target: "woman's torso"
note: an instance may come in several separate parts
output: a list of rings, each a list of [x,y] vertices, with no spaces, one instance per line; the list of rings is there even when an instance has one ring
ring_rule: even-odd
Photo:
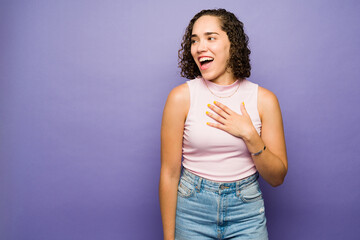
[[[222,130],[208,126],[205,122],[217,122],[205,114],[206,111],[211,111],[206,105],[215,101],[221,102],[237,113],[241,115],[240,104],[243,102],[257,132],[261,134],[261,121],[257,106],[258,85],[246,80],[239,80],[230,85],[219,85],[201,78],[191,80],[186,82],[189,88],[190,103],[184,126],[183,143],[183,166],[194,174],[213,181],[226,182],[235,181],[254,174],[256,170],[254,163],[244,141],[240,138],[234,136]],[[231,96],[222,98],[216,96]]]

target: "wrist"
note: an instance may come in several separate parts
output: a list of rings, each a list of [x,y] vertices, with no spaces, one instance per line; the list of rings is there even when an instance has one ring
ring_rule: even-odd
[[[252,156],[257,156],[261,154],[264,150],[264,144],[260,136],[256,130],[255,127],[250,133],[243,138],[244,141],[247,146],[248,149]]]
[[[248,143],[255,142],[253,141],[260,137],[255,128],[254,127],[248,132],[249,133],[243,136],[243,140]]]
[[[250,152],[251,155],[254,156],[258,156],[259,155],[266,150],[266,146],[264,144],[264,146],[260,151],[253,153]]]
[[[165,240],[174,240],[175,239],[174,232],[172,233],[164,233],[164,237],[163,235],[164,239]]]

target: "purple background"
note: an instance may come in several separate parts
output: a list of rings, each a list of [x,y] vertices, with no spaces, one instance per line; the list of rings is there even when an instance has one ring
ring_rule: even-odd
[[[185,81],[179,75],[177,64],[177,51],[186,26],[193,15],[202,9],[222,7],[234,12],[244,23],[250,39],[252,70],[251,80],[273,91],[278,97],[282,108],[288,152],[289,170],[284,185],[274,189],[261,179],[264,194],[270,239],[284,240],[333,239],[358,239],[360,218],[359,136],[360,42],[360,2],[355,0],[276,1],[189,1],[88,1],[8,1],[0,3],[0,220],[0,239],[8,240],[137,239],[162,239],[162,229],[158,198],[158,185],[160,166],[160,131],[162,112],[169,90]]]

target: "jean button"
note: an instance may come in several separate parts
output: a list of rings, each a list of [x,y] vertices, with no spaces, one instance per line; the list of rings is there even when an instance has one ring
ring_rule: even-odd
[[[225,188],[224,184],[223,186],[222,184],[220,187],[221,190],[224,190]]]

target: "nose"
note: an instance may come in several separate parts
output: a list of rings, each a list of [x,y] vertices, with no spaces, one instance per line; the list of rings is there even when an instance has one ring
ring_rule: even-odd
[[[200,40],[198,45],[197,52],[203,52],[207,50],[207,46],[206,41],[204,41]]]

